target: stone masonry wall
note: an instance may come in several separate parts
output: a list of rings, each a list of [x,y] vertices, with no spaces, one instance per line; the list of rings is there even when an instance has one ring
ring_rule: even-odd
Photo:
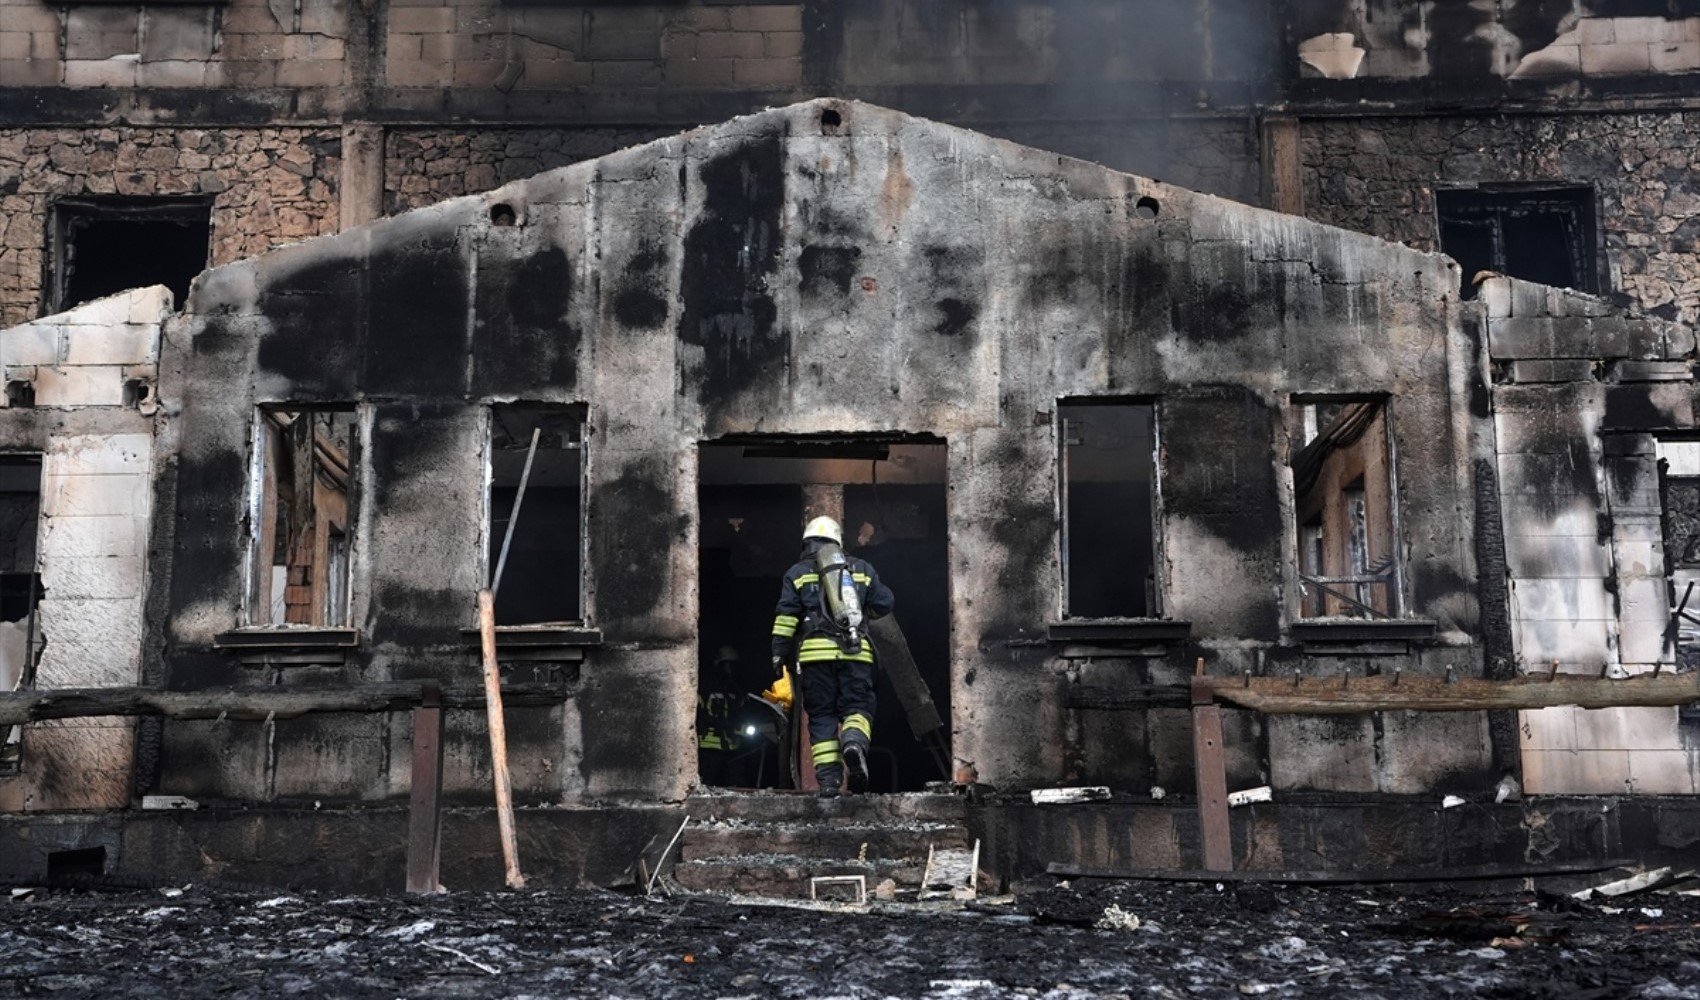
[[[0,129],[0,325],[16,324],[39,315],[45,304],[42,289],[49,239],[49,209],[55,198],[102,195],[204,195],[212,198],[212,264],[226,263],[338,228],[337,178],[340,166],[340,131],[308,128],[206,129],[101,128],[97,129]]]
[[[1654,315],[1691,324],[1700,321],[1700,189],[1692,179],[1700,164],[1700,111],[1661,113],[1313,120],[1302,126],[1305,214],[1316,220],[1377,235],[1428,250],[1436,249],[1438,233],[1433,198],[1434,185],[1509,182],[1592,184],[1597,194],[1597,222],[1609,273],[1603,282],[1609,291],[1625,293]]]

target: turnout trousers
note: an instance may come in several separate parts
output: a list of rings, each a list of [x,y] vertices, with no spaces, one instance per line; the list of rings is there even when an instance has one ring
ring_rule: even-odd
[[[875,702],[874,664],[867,659],[817,659],[800,665],[800,680],[804,707],[808,716],[808,731],[817,777],[842,775],[841,745],[857,743],[865,749],[869,745]]]

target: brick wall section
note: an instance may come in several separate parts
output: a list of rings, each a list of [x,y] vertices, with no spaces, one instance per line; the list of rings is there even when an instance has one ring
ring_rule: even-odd
[[[1654,314],[1692,324],[1700,321],[1700,190],[1692,180],[1700,165],[1700,112],[1487,118],[1474,117],[1314,120],[1303,125],[1305,205],[1309,217],[1431,250],[1437,248],[1433,188],[1434,183],[1544,182],[1593,185],[1597,193],[1598,226],[1610,271],[1609,290],[1628,294]]]
[[[0,325],[22,322],[40,314],[50,203],[57,197],[104,195],[210,195],[213,200],[211,263],[226,263],[287,243],[337,230],[340,130],[285,128],[234,130],[105,128],[101,129],[0,129]]]
[[[792,87],[802,83],[802,4],[750,6],[510,7],[499,5],[444,6],[432,1],[415,5],[399,0],[391,6],[386,29],[384,80],[390,87],[498,87],[522,90],[593,86],[701,88],[747,88]]]
[[[0,86],[64,86],[72,88],[337,87],[350,82],[346,43],[350,5],[339,0],[300,0],[300,4],[249,0],[234,0],[228,6],[216,5],[126,7],[101,5],[49,7],[33,0],[0,0]]]

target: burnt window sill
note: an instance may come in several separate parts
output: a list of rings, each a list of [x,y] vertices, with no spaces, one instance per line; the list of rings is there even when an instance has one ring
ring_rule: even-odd
[[[256,626],[233,629],[219,634],[214,640],[215,648],[233,651],[354,649],[361,645],[361,634],[355,628],[328,628],[312,626]]]
[[[1191,621],[1149,618],[1127,619],[1098,618],[1094,619],[1070,619],[1047,623],[1047,638],[1052,645],[1064,645],[1063,655],[1094,655],[1093,650],[1128,650],[1184,642],[1191,637]]]
[[[1308,645],[1383,643],[1404,643],[1434,638],[1438,626],[1434,620],[1410,618],[1394,619],[1363,619],[1329,618],[1325,619],[1305,619],[1293,622],[1289,631],[1293,638]]]
[[[498,654],[505,659],[579,660],[583,658],[585,650],[600,646],[604,640],[601,629],[571,624],[496,626],[496,643]],[[474,651],[482,648],[479,630],[475,628],[463,628],[461,632],[466,646]]]

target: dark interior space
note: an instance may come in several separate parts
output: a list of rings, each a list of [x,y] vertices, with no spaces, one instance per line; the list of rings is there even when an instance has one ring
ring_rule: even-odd
[[[47,874],[50,881],[69,879],[98,878],[106,874],[106,848],[94,847],[50,852],[47,857]]]
[[[40,634],[32,615],[42,595],[37,552],[40,516],[42,460],[39,454],[0,455],[0,693],[31,687],[35,656],[41,647]],[[13,726],[0,726],[0,775],[16,771],[19,761],[21,728]]]
[[[714,663],[729,646],[739,655],[730,683],[749,705],[735,727],[755,726],[760,738],[772,713],[752,699],[772,682],[768,664],[772,622],[783,575],[802,553],[801,532],[813,499],[839,494],[847,553],[868,560],[895,594],[897,620],[940,715],[949,719],[949,593],[943,444],[883,444],[856,439],[797,446],[782,442],[706,444],[701,447],[699,500],[701,517],[699,667],[699,697],[729,683]],[[880,670],[871,762],[872,792],[917,791],[943,778],[926,747],[913,736],[884,669]],[[791,763],[771,744],[740,747],[740,764],[719,775],[703,775],[704,783],[736,787],[791,787]]]
[[[179,307],[185,302],[191,280],[208,266],[211,231],[211,206],[205,199],[112,197],[62,200],[54,204],[53,299],[46,312],[54,312],[128,289],[159,284],[167,285]]]
[[[1592,189],[1585,187],[1566,188],[1439,190],[1435,192],[1442,250],[1461,264],[1463,297],[1473,297],[1477,272],[1490,271],[1530,281],[1589,292],[1599,292],[1595,263],[1596,240]]]
[[[1058,414],[1061,438],[1062,546],[1067,616],[1084,618],[1148,617],[1157,615],[1154,559],[1155,427],[1152,405],[1127,402],[1076,401],[1059,404]]]
[[[495,603],[496,624],[508,626],[571,622],[582,620],[582,495],[584,414],[582,408],[515,405],[492,406],[489,556],[492,579],[507,540],[507,557]],[[517,519],[513,514],[535,435],[536,447]]]

